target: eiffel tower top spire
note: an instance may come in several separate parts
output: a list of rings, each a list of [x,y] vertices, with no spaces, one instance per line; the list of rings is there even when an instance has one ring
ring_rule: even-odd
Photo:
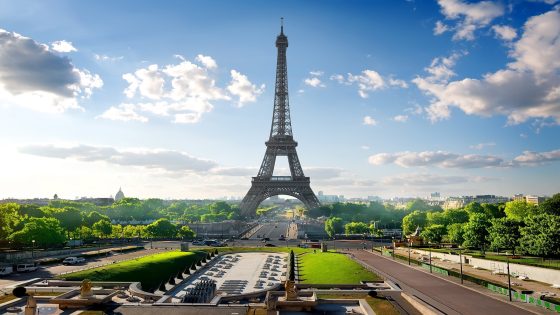
[[[281,33],[277,36],[276,45],[278,51],[277,56],[276,78],[275,91],[274,108],[270,136],[270,141],[274,138],[283,138],[286,136],[293,136],[292,131],[290,114],[288,92],[287,68],[286,53],[288,45],[288,40],[283,31],[283,18],[281,18]]]

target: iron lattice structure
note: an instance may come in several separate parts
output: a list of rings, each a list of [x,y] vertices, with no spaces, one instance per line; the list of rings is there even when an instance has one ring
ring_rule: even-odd
[[[254,216],[257,208],[260,203],[271,196],[282,195],[292,196],[302,201],[307,208],[312,208],[320,206],[319,201],[310,186],[310,178],[305,176],[296,151],[297,143],[293,138],[291,123],[288,93],[286,51],[289,44],[281,25],[281,34],[277,36],[276,45],[278,51],[277,62],[274,107],[269,139],[265,144],[267,149],[257,176],[252,178],[252,186],[242,201],[240,206],[243,216]],[[273,176],[275,164],[277,156],[287,156],[291,176]]]

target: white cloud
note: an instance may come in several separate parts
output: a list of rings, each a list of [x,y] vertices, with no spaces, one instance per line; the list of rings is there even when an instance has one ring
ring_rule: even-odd
[[[402,123],[407,122],[409,117],[406,115],[398,115],[394,117],[393,120],[397,122],[401,122]]]
[[[322,71],[318,70],[316,71],[312,71],[308,72],[311,74],[309,75],[316,76],[321,76],[325,73]]]
[[[304,81],[305,84],[312,87],[325,87],[325,86],[321,81],[320,79],[316,77],[311,77],[313,78],[306,78]]]
[[[113,62],[121,60],[125,59],[124,58],[124,56],[116,56],[114,57],[102,54],[94,54],[94,56],[95,60],[105,62]]]
[[[20,148],[19,151],[26,154],[53,158],[70,159],[87,162],[103,162],[116,165],[141,167],[148,169],[156,169],[177,174],[197,172],[206,172],[217,166],[215,162],[190,156],[189,154],[180,151],[157,149],[147,149],[121,150],[110,147],[103,147],[86,145],[68,146],[44,145],[28,145]]]
[[[248,78],[244,75],[235,70],[231,70],[230,74],[232,79],[227,87],[227,89],[231,94],[239,97],[238,106],[241,107],[246,103],[255,102],[258,95],[262,94],[264,91],[265,85],[263,84],[259,87],[250,82]]]
[[[432,75],[425,77],[418,77],[413,80],[420,90],[433,97],[427,111],[432,121],[449,118],[451,113],[449,108],[456,107],[468,114],[483,116],[507,115],[509,124],[518,124],[526,121],[531,118],[554,119],[556,123],[560,123],[560,57],[560,43],[557,39],[560,35],[560,14],[556,9],[537,16],[531,17],[526,23],[520,39],[511,46],[510,54],[514,59],[507,68],[486,74],[480,79],[466,78],[458,81],[448,82],[454,74],[450,67],[455,63],[440,68],[441,75],[434,75],[431,67],[426,70]]]
[[[103,114],[98,117],[104,118],[119,117],[119,120],[132,120],[145,121],[146,117],[138,112],[161,116],[171,116],[173,123],[198,123],[204,114],[210,112],[214,108],[213,101],[224,100],[231,100],[232,96],[238,98],[236,105],[240,107],[247,103],[256,101],[257,96],[263,93],[264,85],[258,87],[249,81],[245,75],[235,70],[230,70],[231,80],[228,86],[221,88],[216,85],[215,73],[207,71],[218,66],[211,56],[197,55],[196,60],[203,65],[196,64],[179,55],[175,55],[181,61],[176,64],[172,64],[161,67],[156,64],[123,75],[123,79],[129,84],[123,93],[130,99],[138,98],[147,100],[140,101],[133,105],[129,101],[126,108],[116,107],[111,107],[108,114]]]
[[[492,147],[496,145],[496,143],[492,142],[488,142],[484,143],[481,143],[474,145],[469,146],[469,148],[479,150],[481,150],[487,147]]]
[[[67,41],[63,40],[59,40],[61,41],[56,41],[51,43],[51,49],[57,52],[66,53],[71,52],[75,52],[78,50],[73,46],[72,42]]]
[[[497,37],[505,41],[511,41],[517,37],[517,35],[516,30],[512,27],[505,25],[495,25],[491,27],[494,32],[495,32],[496,36]]]
[[[437,21],[433,31],[434,35],[440,35],[448,31],[449,31],[449,27],[440,21]]]
[[[395,164],[403,167],[436,166],[444,168],[462,168],[466,169],[473,168],[496,167],[505,166],[504,160],[496,156],[484,155],[472,155],[474,154],[463,155],[442,151],[432,151],[414,152],[404,151],[406,152],[390,153],[380,153],[372,155],[368,158],[369,164],[376,165]]]
[[[69,109],[83,109],[77,101],[81,98],[88,98],[94,90],[102,87],[103,82],[99,76],[84,69],[78,69],[71,63],[69,58],[60,56],[52,52],[47,45],[38,43],[31,39],[18,34],[0,29],[0,103],[11,105],[27,107],[35,110],[47,112],[63,112]]]
[[[358,87],[358,94],[363,98],[368,98],[370,92],[380,90],[385,88],[389,85],[403,88],[407,88],[408,86],[404,80],[396,79],[390,76],[385,80],[377,71],[367,69],[356,75],[348,73],[346,79],[342,74],[337,74],[330,76],[330,80],[336,81],[340,84],[349,85],[356,84]]]
[[[209,56],[205,56],[201,54],[200,54],[196,56],[196,60],[203,64],[207,69],[213,69],[217,68],[217,64],[215,60],[211,57]]]
[[[391,78],[389,78],[388,83],[389,81],[389,85],[404,88],[408,88],[408,84],[403,80]]]
[[[113,106],[97,117],[100,118],[117,121],[132,121],[147,122],[148,118],[141,115],[137,113],[137,106],[134,104],[122,103],[117,106]]]
[[[482,1],[474,3],[470,3],[459,0],[438,0],[438,4],[440,5],[442,14],[449,20],[457,20],[457,25],[454,27],[455,33],[453,37],[454,40],[474,40],[474,32],[478,29],[487,26],[494,18],[504,15],[504,8],[501,4],[488,1]],[[437,22],[434,34],[438,28]],[[443,30],[442,26],[439,30]]]
[[[365,125],[369,125],[374,126],[378,124],[378,123],[375,119],[370,116],[365,116],[363,119],[363,124]]]
[[[519,165],[524,166],[522,165],[532,166],[544,164],[546,163],[560,161],[560,150],[555,150],[551,151],[545,152],[540,152],[524,151],[523,154],[518,156],[514,158],[514,164]]]

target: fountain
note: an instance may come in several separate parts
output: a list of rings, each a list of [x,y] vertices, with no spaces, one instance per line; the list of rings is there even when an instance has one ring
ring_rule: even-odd
[[[58,304],[60,309],[88,307],[92,305],[108,303],[112,300],[113,296],[117,295],[120,291],[109,289],[93,289],[93,284],[89,279],[83,279],[80,289],[76,289],[60,295],[52,299],[50,303]]]

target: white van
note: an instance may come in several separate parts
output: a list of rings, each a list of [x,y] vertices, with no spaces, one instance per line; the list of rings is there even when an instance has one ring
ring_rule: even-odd
[[[35,271],[39,268],[36,265],[32,264],[18,264],[16,270],[18,272],[30,272]]]
[[[11,266],[0,266],[0,276],[7,275],[13,273],[13,267]]]

